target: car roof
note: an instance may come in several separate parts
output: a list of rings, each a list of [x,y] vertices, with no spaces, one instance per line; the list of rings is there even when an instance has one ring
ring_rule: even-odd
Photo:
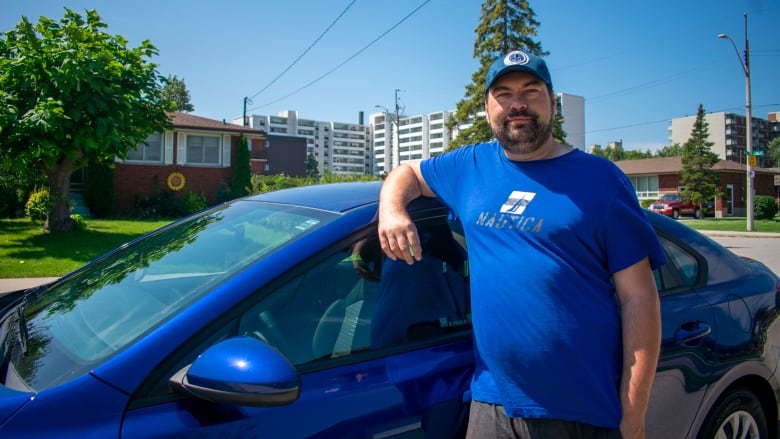
[[[298,205],[323,210],[338,212],[344,212],[364,205],[378,203],[382,181],[368,181],[366,182],[354,182],[321,184],[283,189],[247,197],[249,200]]]

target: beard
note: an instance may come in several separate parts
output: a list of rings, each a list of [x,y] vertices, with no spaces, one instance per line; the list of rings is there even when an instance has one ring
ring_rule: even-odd
[[[501,121],[498,129],[495,125],[491,124],[494,135],[504,150],[509,153],[516,154],[528,154],[537,151],[552,136],[552,121],[554,116],[551,111],[550,119],[550,123],[540,122],[538,115],[526,110],[511,112]],[[522,124],[514,124],[508,119],[519,116],[528,117],[532,118],[528,123]]]

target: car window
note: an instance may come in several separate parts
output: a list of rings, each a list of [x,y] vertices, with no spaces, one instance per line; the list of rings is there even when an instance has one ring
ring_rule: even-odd
[[[655,278],[658,289],[661,294],[666,293],[673,292],[694,287],[699,277],[700,266],[696,257],[691,253],[679,245],[663,237],[659,237],[667,258],[667,263],[654,271]]]
[[[411,265],[386,258],[380,248],[375,231],[343,247],[263,298],[240,317],[239,333],[254,336],[274,346],[296,366],[319,360],[342,357],[358,352],[399,346],[471,329],[468,293],[467,264],[465,252],[456,242],[445,218],[418,223],[423,251],[423,261]]]

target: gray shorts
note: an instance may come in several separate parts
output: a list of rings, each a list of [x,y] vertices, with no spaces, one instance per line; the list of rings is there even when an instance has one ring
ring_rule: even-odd
[[[489,438],[546,439],[550,438],[559,439],[620,439],[621,435],[619,429],[600,427],[578,422],[548,419],[524,418],[508,418],[502,406],[498,405],[472,401],[470,408],[468,427],[466,439],[484,439]]]

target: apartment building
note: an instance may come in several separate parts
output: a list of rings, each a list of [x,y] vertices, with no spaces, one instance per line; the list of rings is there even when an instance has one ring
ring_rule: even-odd
[[[348,175],[363,175],[370,174],[373,168],[368,127],[362,123],[362,112],[358,115],[359,123],[320,121],[300,118],[296,111],[286,110],[275,116],[265,115],[251,115],[247,117],[249,127],[264,131],[270,135],[284,135],[306,138],[307,158],[311,153],[317,161],[319,174],[323,175],[326,171],[333,174]],[[242,124],[242,118],[235,118],[233,124]]]
[[[708,140],[713,143],[712,149],[721,159],[741,163],[745,163],[747,128],[745,116],[732,113],[719,112],[706,114],[704,118],[708,126],[709,136]],[[751,149],[757,157],[758,167],[770,167],[769,157],[764,154],[770,141],[778,135],[778,122],[770,120],[752,117],[751,135],[752,139]],[[686,117],[672,119],[668,129],[670,133],[669,140],[673,144],[677,143],[681,145],[689,140],[697,116],[688,116]],[[777,113],[769,115],[777,121]]]
[[[563,118],[563,129],[566,134],[566,143],[581,150],[585,150],[585,97],[564,93],[559,93],[556,95],[558,106],[558,112]]]
[[[450,114],[445,110],[424,115],[399,116],[397,124],[394,114],[381,112],[369,115],[369,122],[373,146],[374,168],[372,174],[381,175],[407,161],[433,157],[445,151],[451,138],[451,133],[446,127]]]

